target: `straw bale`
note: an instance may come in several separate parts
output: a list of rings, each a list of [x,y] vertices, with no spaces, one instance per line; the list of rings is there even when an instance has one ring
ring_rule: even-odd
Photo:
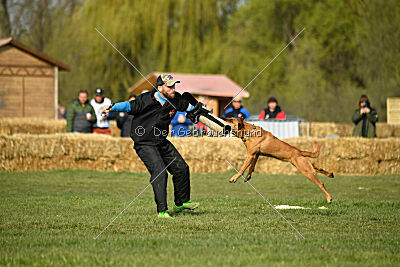
[[[47,119],[39,118],[0,118],[0,134],[4,135],[25,134],[47,134],[66,133],[66,120],[62,119],[62,120]],[[120,131],[116,125],[116,121],[112,120],[111,123],[111,132],[112,136],[116,137],[120,137]]]
[[[341,137],[347,137],[352,135],[353,126],[349,124],[341,123],[334,123],[316,122],[312,122],[311,127],[311,136],[316,137],[324,137],[330,135],[337,135]],[[305,123],[300,123],[300,132],[302,132],[302,128],[304,124]]]
[[[64,168],[69,169],[88,169],[104,171],[146,171],[145,167],[133,149],[133,141],[127,138],[116,138],[100,135],[76,134],[67,134],[40,135],[28,134],[0,135],[0,170],[9,171],[47,170]],[[400,138],[374,139],[352,138],[341,138],[333,139],[304,137],[287,139],[286,142],[302,150],[313,151],[315,141],[320,145],[320,157],[309,160],[322,168],[336,173],[349,174],[400,173]],[[229,160],[236,168],[240,168],[247,155],[244,144],[237,138],[187,137],[189,138],[170,138],[171,142],[175,145],[189,165],[192,172],[222,172],[232,169],[225,159]],[[282,173],[291,174],[298,173],[297,169],[289,163],[266,157],[260,157],[255,170],[259,173],[278,174]]]

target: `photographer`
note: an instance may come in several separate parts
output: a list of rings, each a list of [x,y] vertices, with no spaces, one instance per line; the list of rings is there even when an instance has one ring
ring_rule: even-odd
[[[375,109],[371,107],[368,97],[366,95],[362,95],[359,100],[358,109],[356,109],[352,117],[352,121],[354,122],[355,126],[353,132],[353,136],[359,137],[374,138],[376,137],[376,128],[375,124],[378,120],[378,115]]]

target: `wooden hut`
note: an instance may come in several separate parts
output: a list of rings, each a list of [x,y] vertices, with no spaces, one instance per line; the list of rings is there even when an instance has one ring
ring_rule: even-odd
[[[216,116],[222,116],[224,112],[224,107],[229,103],[228,107],[231,106],[230,102],[234,96],[236,96],[240,91],[240,96],[245,98],[249,97],[249,93],[225,75],[217,74],[194,74],[174,73],[170,73],[175,79],[180,80],[181,83],[176,84],[176,90],[181,93],[185,92],[189,92],[193,95],[200,101],[212,108]],[[132,93],[139,94],[147,90],[151,90],[156,83],[157,78],[162,72],[153,72],[146,76],[146,79],[143,79],[127,90]]]
[[[70,67],[40,52],[28,47],[17,41],[11,38],[0,39],[0,117],[28,117],[57,118],[58,94],[58,71],[69,71]]]

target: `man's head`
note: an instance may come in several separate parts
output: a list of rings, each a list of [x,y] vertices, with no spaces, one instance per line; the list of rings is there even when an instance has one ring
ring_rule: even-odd
[[[97,88],[95,91],[95,100],[97,103],[101,103],[103,101],[104,97],[104,90],[100,88]]]
[[[268,100],[267,104],[270,111],[274,111],[276,108],[278,104],[278,102],[276,98],[274,97],[270,97]]]
[[[235,96],[237,97],[233,98],[232,104],[234,109],[239,109],[241,107],[242,103],[242,98],[239,96]]]
[[[180,83],[180,81],[176,80],[169,74],[161,74],[157,79],[156,86],[159,92],[163,94],[166,97],[171,99],[175,97],[175,85],[176,83]]]
[[[83,104],[87,102],[88,96],[88,92],[85,90],[80,90],[78,94],[78,98],[80,103]]]

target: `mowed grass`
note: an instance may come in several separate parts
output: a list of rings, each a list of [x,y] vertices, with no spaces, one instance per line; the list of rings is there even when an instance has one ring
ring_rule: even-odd
[[[334,198],[333,204],[328,205],[322,192],[303,176],[269,175],[254,174],[251,183],[274,204],[296,205],[311,208],[304,210],[280,210],[307,239],[302,239],[286,223],[249,185],[240,180],[235,185],[227,182],[234,173],[192,174],[192,199],[201,203],[201,207],[196,211],[176,215],[173,220],[161,220],[156,217],[151,186],[97,239],[93,238],[148,184],[149,175],[145,173],[78,171],[63,170],[44,172],[0,173],[0,265],[49,265],[188,266],[250,265],[255,266],[284,265],[300,266],[311,265],[374,265],[387,266],[400,264],[400,175],[356,176],[339,176],[334,179],[320,177]],[[173,203],[173,187],[170,176],[168,188],[170,210]],[[329,209],[317,209],[323,205]]]

